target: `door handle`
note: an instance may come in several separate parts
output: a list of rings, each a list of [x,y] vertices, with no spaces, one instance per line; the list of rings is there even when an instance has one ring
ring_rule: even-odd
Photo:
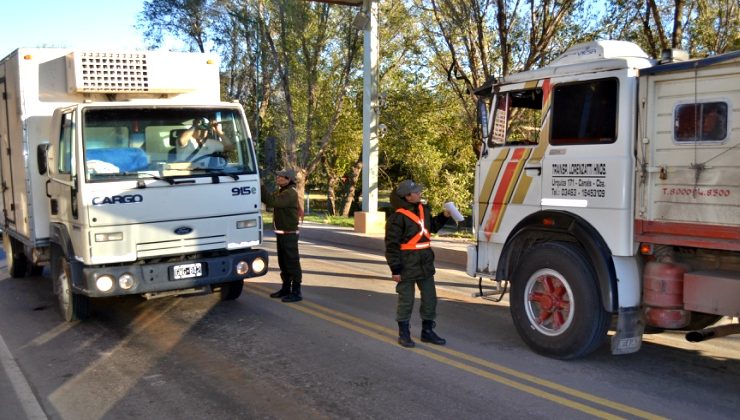
[[[51,196],[49,192],[49,188],[48,188],[51,181],[52,180],[48,179],[45,184],[45,188],[46,196],[49,198],[51,198]]]
[[[530,177],[541,176],[542,168],[541,166],[532,166],[530,167],[525,167],[525,174]]]

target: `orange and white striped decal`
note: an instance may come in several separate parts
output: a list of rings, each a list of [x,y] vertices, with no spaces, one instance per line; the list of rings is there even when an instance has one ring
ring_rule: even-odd
[[[480,189],[478,197],[478,215],[477,226],[482,227],[483,221],[485,220],[486,212],[491,202],[494,187],[501,171],[503,164],[506,160],[510,151],[510,148],[500,148],[498,155],[492,162],[491,165],[485,175],[485,179]],[[480,174],[482,178],[485,174]]]
[[[506,206],[510,199],[515,186],[521,175],[526,161],[530,154],[531,149],[521,148],[515,148],[510,159],[506,164],[500,181],[491,201],[491,205],[488,220],[483,230],[487,240],[489,240],[493,233],[497,231],[500,225],[502,217],[505,212]]]

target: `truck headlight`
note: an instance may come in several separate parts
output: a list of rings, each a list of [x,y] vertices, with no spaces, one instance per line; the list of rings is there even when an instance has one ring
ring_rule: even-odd
[[[121,289],[127,290],[132,288],[135,284],[135,279],[132,274],[127,273],[125,273],[119,277],[118,282]]]
[[[252,228],[257,226],[257,219],[247,219],[249,220],[245,220],[237,221],[236,225],[237,229],[239,229]]]
[[[107,292],[112,289],[114,284],[114,277],[108,274],[97,276],[96,281],[96,286],[99,291],[103,292]]]
[[[252,262],[252,271],[257,275],[262,274],[266,267],[266,262],[263,258],[259,257]]]
[[[243,261],[239,261],[236,266],[236,271],[238,275],[242,276],[247,274],[249,270],[249,266],[247,262]]]
[[[95,240],[96,242],[119,241],[123,240],[123,232],[111,232],[107,233],[96,233],[95,236]]]

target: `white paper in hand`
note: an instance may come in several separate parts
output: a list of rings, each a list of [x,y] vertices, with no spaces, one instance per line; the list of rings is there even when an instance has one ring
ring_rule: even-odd
[[[460,213],[453,202],[448,202],[444,204],[445,211],[446,210],[447,210],[452,218],[457,222],[460,222],[464,220],[464,216]]]

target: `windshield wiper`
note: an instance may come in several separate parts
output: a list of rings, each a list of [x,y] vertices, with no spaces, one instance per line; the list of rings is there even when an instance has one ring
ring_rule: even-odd
[[[232,173],[228,173],[220,169],[206,168],[201,169],[203,170],[207,173],[215,177],[220,176],[227,176],[231,178],[236,181],[239,180],[239,176],[236,174]],[[219,181],[214,181],[217,182]]]
[[[92,179],[114,179],[125,180],[130,179],[134,176],[137,180],[137,188],[143,188],[146,186],[143,182],[143,177],[145,177],[157,180],[166,182],[170,185],[174,185],[175,181],[170,177],[161,177],[150,173],[144,172],[121,172],[117,173],[98,173],[94,174]]]
[[[146,188],[146,185],[140,177],[143,176],[153,179],[166,182],[170,185],[174,185],[176,183],[172,177],[160,176],[145,172],[125,172],[120,175],[135,175],[139,178],[137,181],[137,188]]]

